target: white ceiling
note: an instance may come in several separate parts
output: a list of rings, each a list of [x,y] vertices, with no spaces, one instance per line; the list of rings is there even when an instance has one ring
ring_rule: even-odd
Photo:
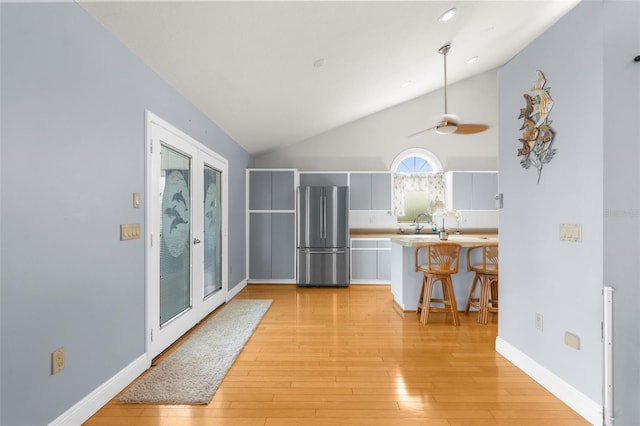
[[[441,45],[452,42],[451,52],[447,55],[448,81],[452,83],[503,65],[525,46],[576,5],[579,0],[425,1],[225,1],[109,1],[77,0],[82,6],[160,75],[250,153],[257,154],[295,143],[362,117],[441,88],[443,84]],[[450,22],[439,22],[438,17],[452,6],[458,11]],[[470,66],[466,61],[474,55],[480,58]],[[436,116],[443,111],[429,111],[424,116]],[[314,66],[317,60],[325,61],[321,67]],[[413,82],[407,87],[400,87],[407,81]]]

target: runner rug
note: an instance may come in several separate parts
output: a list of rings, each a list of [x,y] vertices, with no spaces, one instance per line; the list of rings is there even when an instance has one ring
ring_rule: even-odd
[[[200,404],[209,403],[226,374],[270,306],[271,300],[234,299],[209,319],[171,353],[157,365],[149,369],[122,394],[118,401],[126,403]]]

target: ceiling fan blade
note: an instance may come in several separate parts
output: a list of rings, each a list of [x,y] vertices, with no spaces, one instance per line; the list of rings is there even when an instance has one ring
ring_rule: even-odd
[[[436,126],[432,126],[432,127],[424,129],[412,134],[408,135],[407,138],[410,138],[426,132],[432,130],[436,128]]]
[[[482,124],[459,124],[457,130],[453,133],[460,134],[473,134],[482,132],[489,128],[487,127],[489,126]]]

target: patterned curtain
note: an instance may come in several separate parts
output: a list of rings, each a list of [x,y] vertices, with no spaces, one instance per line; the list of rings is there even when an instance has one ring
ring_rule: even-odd
[[[394,173],[393,205],[395,216],[405,216],[405,209],[404,192],[427,192],[430,200],[440,200],[444,203],[445,187],[444,172],[436,172],[434,173],[412,173],[408,174],[402,173]]]

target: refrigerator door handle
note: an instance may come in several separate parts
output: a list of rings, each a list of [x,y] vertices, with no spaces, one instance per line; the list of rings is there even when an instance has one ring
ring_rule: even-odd
[[[327,200],[326,196],[322,196],[322,204],[323,214],[322,218],[323,226],[322,238],[326,240],[326,233],[327,225],[326,221],[327,215],[326,208],[327,204],[326,200]]]
[[[300,248],[300,253],[307,254],[343,254],[347,251],[344,249],[316,249]]]
[[[319,238],[323,238],[324,231],[323,226],[324,222],[323,217],[324,219],[324,211],[323,198],[321,195],[320,199],[319,208],[319,224],[318,222],[319,230]]]

